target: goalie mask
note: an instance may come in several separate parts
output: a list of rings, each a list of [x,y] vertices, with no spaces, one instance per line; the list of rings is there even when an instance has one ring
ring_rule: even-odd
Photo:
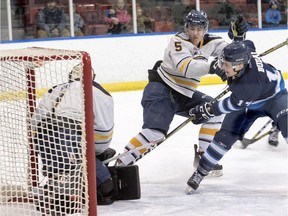
[[[81,80],[81,79],[83,76],[83,65],[84,64],[80,63],[78,64],[72,68],[71,72],[69,74],[69,79],[70,81],[77,80]],[[92,80],[94,80],[96,76],[94,72],[93,68],[91,68],[92,76]]]
[[[225,47],[222,52],[218,61],[218,64],[220,68],[222,68],[224,61],[230,63],[234,71],[236,72],[235,69],[239,64],[243,64],[244,65],[243,69],[238,72],[237,76],[239,77],[243,72],[245,68],[250,62],[252,56],[251,55],[250,49],[242,42],[233,42]]]
[[[185,28],[188,28],[188,26],[199,27],[203,27],[204,31],[205,29],[205,35],[208,30],[209,22],[207,16],[207,14],[203,11],[191,10],[186,17],[185,26]]]

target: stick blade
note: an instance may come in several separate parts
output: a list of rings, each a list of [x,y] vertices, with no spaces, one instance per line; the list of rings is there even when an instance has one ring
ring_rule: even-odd
[[[243,138],[242,142],[241,140],[242,145],[242,149],[246,149],[249,145],[253,144],[255,141],[252,139]]]

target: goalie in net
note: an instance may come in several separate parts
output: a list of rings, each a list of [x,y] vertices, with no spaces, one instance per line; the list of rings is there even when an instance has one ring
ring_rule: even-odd
[[[79,186],[72,182],[80,182],[72,178],[83,178],[81,174],[83,167],[81,167],[82,154],[80,146],[84,135],[83,132],[81,118],[83,110],[79,102],[81,97],[79,89],[81,89],[83,65],[80,63],[74,67],[69,75],[69,82],[58,85],[49,90],[43,97],[36,109],[33,118],[33,129],[36,133],[34,137],[34,141],[36,152],[40,155],[43,166],[42,171],[44,179],[41,185],[44,195],[38,207],[40,211],[47,213],[47,211],[65,211],[65,213],[75,213],[64,206],[78,205],[80,206],[84,204],[81,197],[84,192],[85,188],[79,190]],[[114,155],[115,151],[109,147],[111,142],[114,124],[114,108],[113,99],[109,93],[100,85],[93,80],[93,86],[92,90],[93,94],[94,135],[96,154],[96,163],[97,193],[98,205],[105,205],[113,203],[114,199],[114,184],[107,166],[104,166],[100,159],[104,160]],[[46,202],[53,193],[53,196],[48,207]],[[92,69],[94,79],[95,75]]]

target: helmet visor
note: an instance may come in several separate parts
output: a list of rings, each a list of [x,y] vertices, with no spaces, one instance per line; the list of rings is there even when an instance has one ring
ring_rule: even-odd
[[[227,60],[226,60],[221,56],[222,57],[218,58],[218,64],[219,68],[220,68],[222,69],[224,65],[226,68],[230,68],[232,67],[234,69],[240,64],[244,62],[231,62]]]

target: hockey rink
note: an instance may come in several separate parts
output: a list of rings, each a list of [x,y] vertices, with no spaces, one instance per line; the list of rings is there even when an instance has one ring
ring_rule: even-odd
[[[224,167],[223,171],[224,175],[220,177],[205,177],[195,195],[185,195],[186,182],[193,172],[194,145],[197,141],[199,126],[190,123],[164,142],[159,146],[136,163],[139,167],[141,188],[141,200],[117,201],[107,206],[98,206],[98,216],[206,216],[232,216],[236,215],[243,216],[288,216],[288,146],[280,134],[278,147],[273,147],[268,144],[267,136],[244,150],[239,148],[240,143],[236,143],[220,162]],[[115,149],[118,153],[122,153],[126,143],[142,129],[142,111],[141,100],[143,90],[112,93],[115,105],[115,129],[111,147]],[[13,216],[40,216],[41,214],[35,210],[35,206],[28,204],[20,203],[7,206],[0,206],[0,216],[11,216],[2,212],[6,209],[13,209]],[[214,97],[223,91],[225,85],[214,85],[212,86],[199,86],[199,90],[204,92]],[[250,138],[267,122],[269,118],[262,118],[257,121],[245,137]],[[169,130],[172,130],[187,119],[176,115]],[[268,126],[264,132],[268,131],[272,126]],[[80,214],[73,214],[72,216],[83,216]],[[29,213],[28,209],[35,213]]]
[[[278,147],[269,146],[267,136],[245,149],[240,149],[237,142],[219,163],[223,165],[223,177],[206,177],[202,182],[196,193],[188,196],[184,193],[186,182],[193,172],[193,161],[194,153],[193,144],[197,143],[197,139],[199,127],[191,123],[187,125],[159,146],[136,163],[139,167],[141,187],[141,200],[117,201],[108,206],[98,206],[98,216],[126,216],[130,215],[147,216],[230,216],[238,215],[243,216],[288,216],[288,147],[281,134]],[[124,145],[141,130],[142,122],[142,110],[141,103],[142,91],[132,91],[130,92],[112,93],[115,104],[115,131],[111,146],[119,153],[123,151]],[[216,97],[226,85],[215,85],[213,86],[200,86],[199,90]],[[263,118],[257,120],[245,137],[250,139],[269,119]],[[170,128],[172,130],[183,122],[186,118],[176,116]],[[264,132],[272,127],[268,126]]]

